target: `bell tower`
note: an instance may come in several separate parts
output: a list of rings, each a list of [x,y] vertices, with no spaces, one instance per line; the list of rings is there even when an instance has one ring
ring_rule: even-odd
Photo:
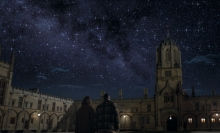
[[[182,130],[181,116],[182,94],[182,72],[181,57],[181,53],[179,48],[176,44],[175,41],[170,38],[169,33],[168,33],[166,38],[162,41],[156,52],[156,76],[155,97],[155,101],[156,130],[159,131],[169,131],[169,119],[172,120],[176,120],[177,125],[173,125],[170,127],[173,127],[172,131]]]

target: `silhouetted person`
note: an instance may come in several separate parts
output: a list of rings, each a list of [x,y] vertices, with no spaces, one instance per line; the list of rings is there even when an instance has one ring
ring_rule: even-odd
[[[104,101],[102,103],[97,106],[95,116],[95,130],[99,133],[114,133],[115,131],[118,132],[120,127],[119,119],[119,115],[118,110],[116,104],[111,101],[110,100],[110,96],[107,94],[106,94],[102,97],[104,97]]]
[[[78,110],[76,114],[76,118],[75,133],[94,133],[94,109],[92,107],[92,102],[89,96],[88,96],[84,97],[84,98],[82,102],[82,105]]]

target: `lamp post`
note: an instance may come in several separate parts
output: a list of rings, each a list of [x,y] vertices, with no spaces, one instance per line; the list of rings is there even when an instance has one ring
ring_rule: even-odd
[[[25,123],[24,125],[25,121],[25,115],[24,108],[26,97],[29,95],[24,95],[24,99],[23,108],[24,117],[23,115],[23,130],[24,132],[24,127]]]

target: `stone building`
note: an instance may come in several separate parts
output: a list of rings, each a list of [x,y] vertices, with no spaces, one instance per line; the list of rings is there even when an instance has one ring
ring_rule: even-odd
[[[157,131],[171,131],[194,130],[220,130],[220,96],[215,94],[212,88],[212,94],[204,96],[196,96],[194,88],[192,86],[192,92],[190,96],[183,91],[182,86],[182,75],[181,54],[180,50],[174,41],[168,35],[161,43],[157,49],[156,54],[156,77],[155,94],[153,98],[148,97],[148,89],[144,89],[143,97],[130,99],[123,98],[122,94],[122,90],[119,90],[119,95],[117,99],[111,99],[117,104],[120,115],[120,124],[121,130],[134,130]],[[38,88],[29,89],[29,90],[17,88],[11,86],[14,62],[14,54],[12,54],[11,60],[8,64],[2,61],[0,63],[0,126],[1,130],[8,130],[12,131],[19,130],[48,131],[69,130],[74,130],[74,120],[76,112],[81,105],[81,101],[75,101],[71,99],[66,99],[40,93]],[[102,90],[100,95],[100,99],[93,100],[93,104],[94,110],[102,101],[102,96],[106,93]]]

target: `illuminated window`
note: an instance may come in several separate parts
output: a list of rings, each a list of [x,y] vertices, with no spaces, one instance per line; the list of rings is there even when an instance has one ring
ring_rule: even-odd
[[[188,123],[192,123],[192,118],[188,118]]]
[[[211,118],[211,122],[215,123],[213,122],[215,122],[215,118]]]
[[[205,118],[201,118],[201,123],[205,123]]]

